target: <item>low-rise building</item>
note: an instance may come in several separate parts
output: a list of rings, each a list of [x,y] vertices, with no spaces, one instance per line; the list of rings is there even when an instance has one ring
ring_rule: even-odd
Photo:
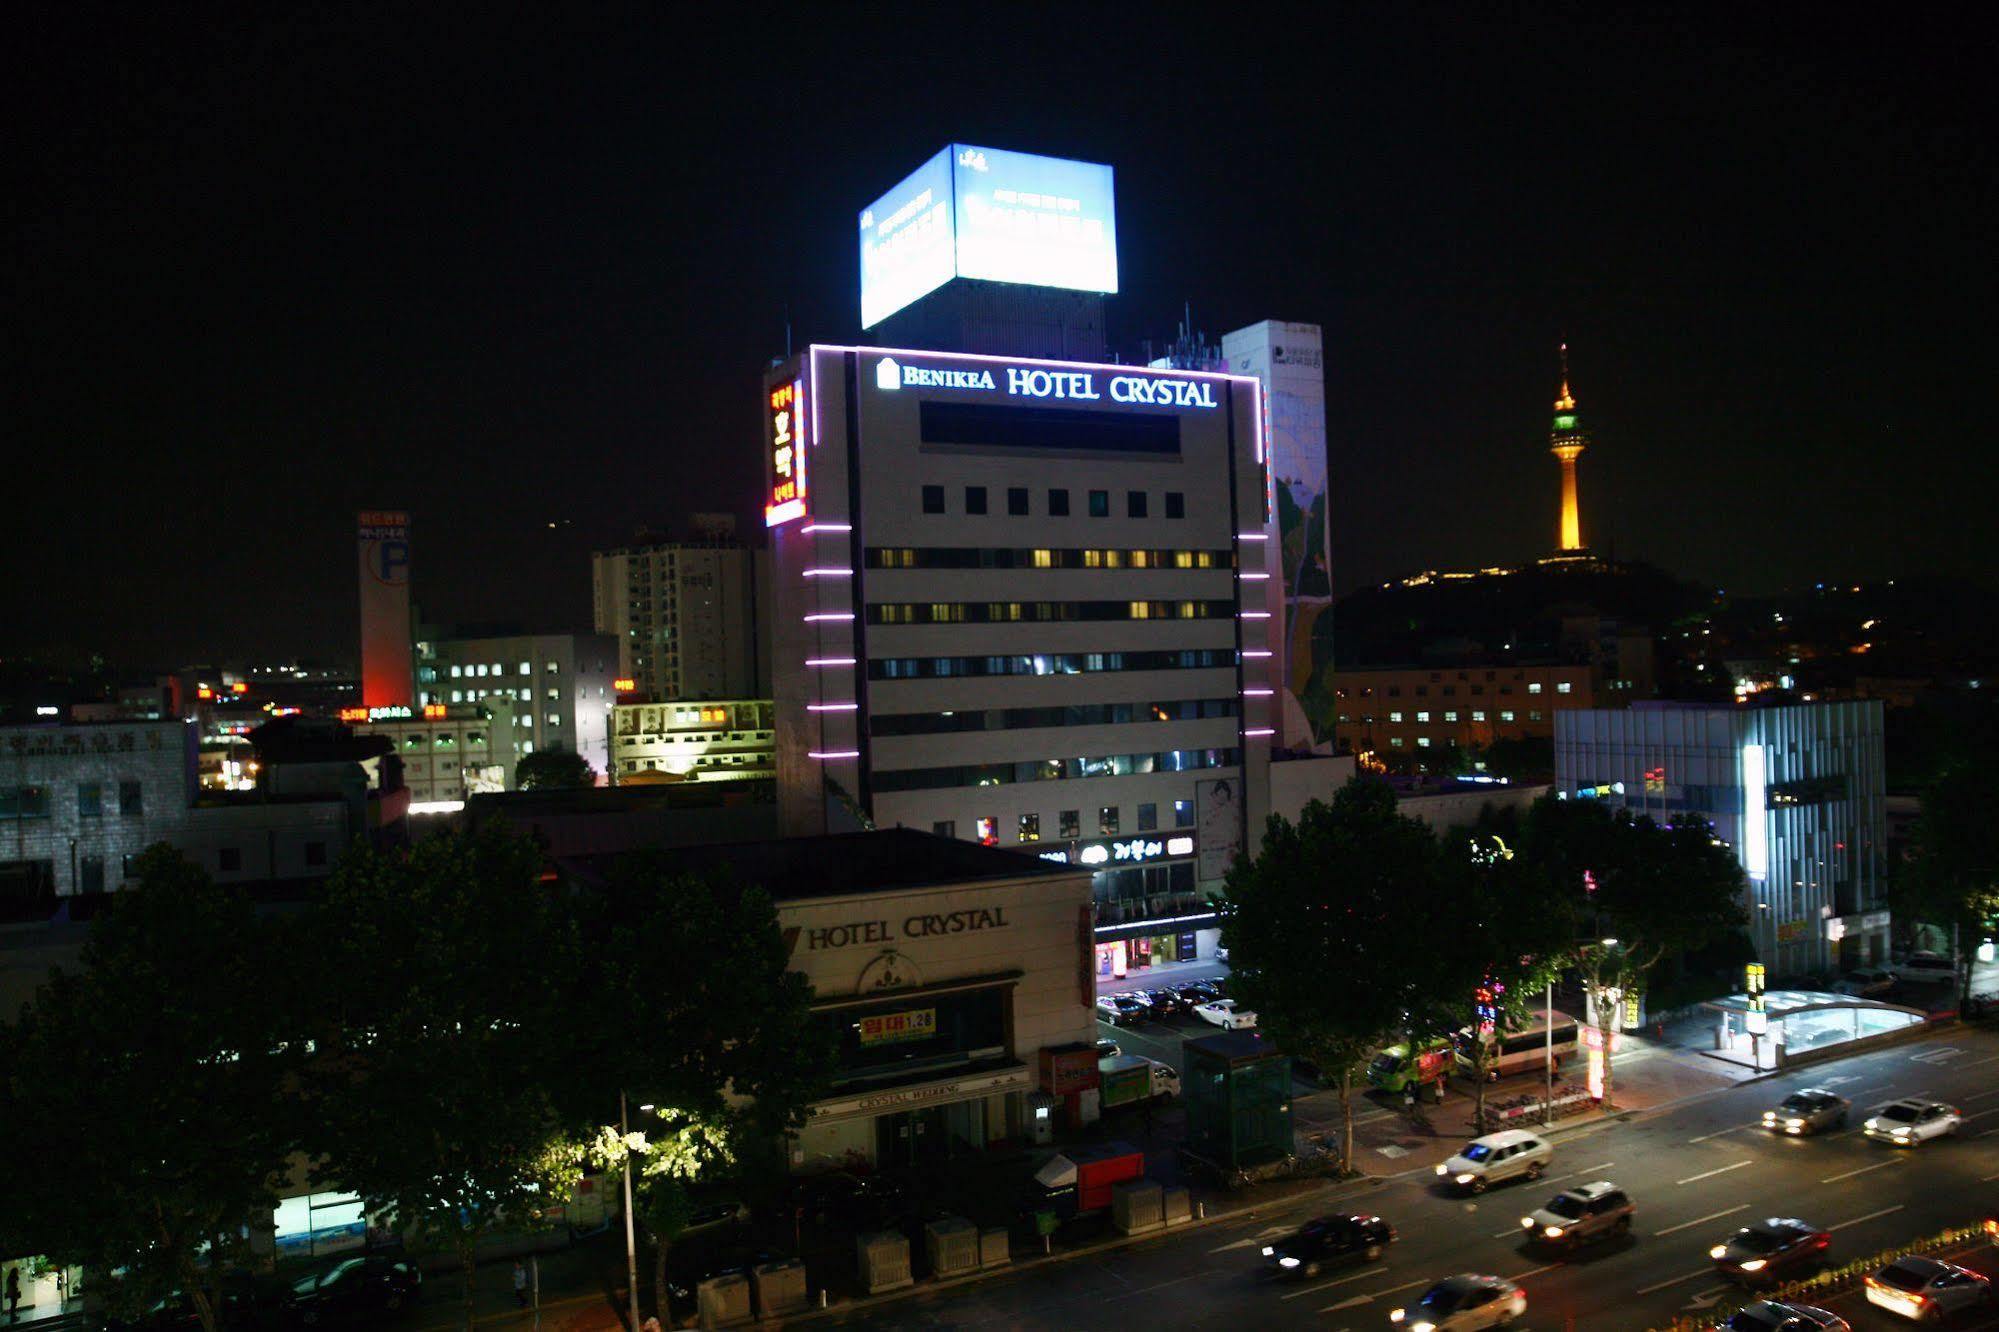
[[[622,783],[651,780],[718,781],[772,778],[775,770],[775,738],[772,700],[766,699],[619,704],[613,708],[612,729],[613,782]]]
[[[1888,956],[1890,924],[1885,871],[1887,840],[1882,706],[1877,700],[1760,706],[1641,702],[1628,709],[1564,712],[1557,721],[1557,797],[1602,800],[1664,823],[1678,815],[1701,817],[1733,849],[1749,880],[1745,902],[1749,937],[1773,976],[1877,965]]]
[[[418,643],[418,706],[488,703],[498,698],[513,701],[516,756],[550,749],[580,754],[598,774],[607,772],[609,713],[615,701],[613,686],[618,653],[613,639],[601,634],[504,635],[426,638]]]
[[[1386,759],[1409,755],[1434,757],[1441,763],[1453,749],[1483,749],[1498,741],[1553,737],[1557,713],[1602,706],[1598,670],[1586,664],[1515,664],[1486,666],[1357,668],[1338,671],[1336,688],[1338,741],[1344,750],[1374,753]]]
[[[379,735],[389,739],[401,761],[403,780],[410,792],[413,812],[426,813],[440,806],[460,804],[470,796],[513,790],[517,760],[515,702],[496,693],[480,703],[423,704],[419,715],[402,716],[408,709],[348,709],[341,714],[359,735]]]

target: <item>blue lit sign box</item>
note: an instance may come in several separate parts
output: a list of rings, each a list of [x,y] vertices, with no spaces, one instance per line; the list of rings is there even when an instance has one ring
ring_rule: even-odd
[[[1108,293],[1118,291],[1113,175],[1111,166],[954,143],[932,158],[860,214],[861,322],[868,329],[954,277]]]

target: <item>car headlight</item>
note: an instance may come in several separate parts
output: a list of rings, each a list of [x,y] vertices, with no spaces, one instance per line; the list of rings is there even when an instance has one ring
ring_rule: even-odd
[[[1786,1122],[1786,1127],[1793,1130],[1803,1128],[1805,1121],[1801,1119],[1788,1119]]]
[[[1435,1328],[1435,1324],[1427,1321],[1420,1321],[1411,1325],[1411,1332],[1434,1332]]]
[[[1564,1232],[1564,1227],[1551,1225],[1544,1227],[1543,1235],[1548,1238],[1559,1238]]]
[[[1774,1111],[1765,1111],[1762,1116],[1762,1121],[1766,1124],[1770,1124],[1774,1123],[1776,1119],[1776,1115]]]
[[[1467,1185],[1473,1182],[1475,1178],[1474,1174],[1468,1173],[1460,1173],[1455,1176],[1455,1182],[1461,1185]]]
[[[1725,1245],[1715,1245],[1709,1251],[1711,1259],[1718,1260],[1723,1259],[1727,1253],[1727,1249]]]
[[[1893,1129],[1893,1136],[1904,1140],[1910,1136],[1911,1130],[1904,1128]]]
[[[1290,1256],[1284,1256],[1278,1260],[1280,1267],[1288,1269],[1295,1268],[1301,1264],[1298,1258]]]
[[[1391,1322],[1399,1324],[1403,1321],[1406,1315],[1406,1310],[1398,1307],[1390,1311],[1389,1317]]]
[[[1440,1163],[1435,1168],[1435,1174],[1440,1177],[1446,1176],[1449,1172],[1447,1165]]]
[[[1767,1264],[1767,1259],[1757,1258],[1740,1263],[1740,1269],[1746,1272],[1754,1272],[1763,1269]]]
[[[1261,1250],[1261,1255],[1267,1258],[1272,1257],[1276,1254],[1274,1248],[1270,1246],[1264,1246]]]

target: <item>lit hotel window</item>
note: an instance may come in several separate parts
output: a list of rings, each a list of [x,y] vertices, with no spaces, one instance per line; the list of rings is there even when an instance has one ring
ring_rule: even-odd
[[[1417,746],[1426,748],[1430,746],[1431,742],[1430,737],[1424,736],[1417,738]]]
[[[1471,715],[1471,720],[1476,723],[1481,723],[1487,721],[1487,713],[1482,710],[1474,710]]]
[[[1415,714],[1417,723],[1428,723],[1431,719],[1431,715],[1429,711],[1419,711]]]
[[[1040,841],[1039,820],[1038,814],[1021,814],[1018,821],[1018,840],[1023,843]]]
[[[1557,682],[1557,693],[1565,695],[1572,693],[1572,683],[1567,681]]]
[[[1400,711],[1392,711],[1388,714],[1390,723],[1399,724],[1404,721],[1404,713]]]
[[[1515,711],[1511,710],[1502,710],[1500,713],[1500,721],[1509,723],[1515,721],[1516,717]]]
[[[1446,710],[1443,715],[1444,722],[1457,722],[1459,719],[1459,712],[1452,710]]]
[[[1543,692],[1543,685],[1539,682],[1531,682],[1528,686],[1527,693],[1537,695]]]

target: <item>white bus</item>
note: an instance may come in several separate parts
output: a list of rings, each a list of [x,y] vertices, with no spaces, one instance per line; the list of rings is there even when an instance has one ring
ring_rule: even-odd
[[[1578,1022],[1558,1009],[1552,1015],[1553,1032],[1551,1041],[1546,1011],[1536,1008],[1523,1026],[1500,1033],[1485,1033],[1482,1038],[1485,1045],[1485,1075],[1489,1081],[1518,1073],[1543,1071],[1551,1050],[1556,1067],[1576,1053],[1579,1039]],[[1476,1072],[1474,1034],[1469,1026],[1456,1033],[1456,1067],[1460,1074],[1472,1077]]]

